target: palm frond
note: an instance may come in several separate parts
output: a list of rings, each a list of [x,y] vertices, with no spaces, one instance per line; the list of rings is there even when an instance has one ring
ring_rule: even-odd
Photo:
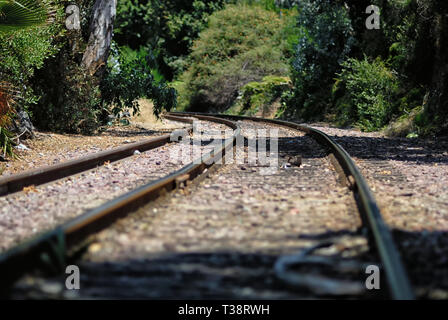
[[[45,23],[49,17],[49,9],[41,0],[0,0],[0,32],[6,32],[18,30],[27,27],[39,25]]]

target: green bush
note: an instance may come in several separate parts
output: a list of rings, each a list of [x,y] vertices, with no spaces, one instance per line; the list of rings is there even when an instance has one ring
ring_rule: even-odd
[[[52,42],[52,38],[58,35],[61,31],[58,26],[52,24],[47,26],[38,26],[16,31],[9,33],[0,33],[0,77],[1,81],[8,82],[21,92],[19,96],[21,105],[26,107],[36,102],[38,98],[30,87],[30,79],[34,74],[36,69],[42,68],[45,60],[55,55],[58,51],[59,47]]]
[[[448,103],[446,86],[448,83],[445,70],[446,60],[448,53],[447,38],[448,32],[448,2],[436,0],[392,0],[388,1],[380,0],[363,1],[349,1],[350,12],[358,41],[354,57],[360,58],[363,53],[372,58],[380,56],[394,70],[399,74],[401,84],[400,93],[402,97],[401,106],[394,106],[395,117],[408,114],[413,107],[424,105],[423,113],[427,113],[426,118],[431,119],[431,125],[442,128],[448,114]],[[377,30],[365,30],[365,7],[369,4],[378,5],[381,9],[381,28]],[[419,90],[418,95],[410,94],[413,88]]]
[[[337,104],[341,118],[345,123],[354,122],[365,131],[373,131],[382,128],[391,118],[393,111],[393,104],[396,97],[399,86],[399,82],[395,73],[387,67],[385,63],[379,58],[371,62],[365,57],[363,60],[359,60],[350,58],[342,64],[343,70],[338,76],[333,93],[337,94],[338,90],[344,90],[344,96],[339,98]]]
[[[98,84],[96,79],[90,75],[86,74],[85,70],[72,60],[71,55],[64,51],[57,58],[53,58],[48,61],[48,64],[54,63],[54,66],[59,66],[59,68],[47,68],[38,72],[39,76],[34,79],[36,91],[41,97],[38,104],[31,108],[33,122],[39,129],[61,132],[65,132],[91,134],[97,129],[100,124],[97,117],[101,114],[100,101],[101,96]]]
[[[116,114],[124,110],[129,109],[136,113],[139,111],[138,99],[143,98],[153,99],[154,103],[154,110],[156,117],[163,109],[169,110],[176,105],[176,91],[166,85],[163,78],[154,67],[154,61],[152,56],[143,50],[135,52],[126,47],[120,50],[116,50],[110,59],[112,65],[107,72],[101,84],[101,97],[103,110],[107,110],[110,107],[112,107],[111,113]]]
[[[61,33],[61,28],[56,24],[44,24],[49,6],[49,1],[38,2],[26,1],[19,2],[5,2],[0,5],[0,129],[0,148],[2,156],[14,157],[12,137],[13,133],[9,130],[17,108],[28,110],[30,106],[36,103],[39,97],[33,90],[30,81],[36,70],[42,67],[46,59],[56,54],[59,48],[53,43],[52,39]],[[61,18],[62,12],[60,6],[54,5],[52,16],[55,21]]]
[[[274,11],[278,11],[279,9],[277,5],[276,4],[276,0],[235,0],[233,1],[228,1],[231,3],[236,4],[236,3],[248,5],[252,6],[257,5],[267,10]]]
[[[245,85],[241,90],[240,96],[235,104],[232,108],[228,109],[227,113],[234,114],[251,116],[259,112],[264,116],[266,112],[272,111],[268,109],[277,101],[279,102],[284,92],[290,89],[291,82],[288,77],[266,76],[259,82],[251,82]]]
[[[288,103],[291,114],[307,119],[323,114],[327,106],[332,81],[336,72],[340,71],[340,65],[349,53],[354,43],[353,31],[348,13],[344,6],[329,0],[303,0],[298,3],[297,30],[298,34],[295,49],[295,55],[292,61],[292,77],[295,88],[294,94]]]
[[[188,61],[189,68],[180,78],[184,85],[180,92],[180,103],[183,107],[188,106],[195,110],[213,110],[222,111],[232,106],[241,88],[247,83],[260,80],[267,75],[276,75],[280,76],[288,74],[287,53],[287,46],[283,31],[287,19],[281,19],[278,14],[272,11],[268,11],[259,6],[235,5],[228,5],[224,10],[214,13],[210,18],[209,27],[201,33],[200,38],[194,43],[193,50]]]

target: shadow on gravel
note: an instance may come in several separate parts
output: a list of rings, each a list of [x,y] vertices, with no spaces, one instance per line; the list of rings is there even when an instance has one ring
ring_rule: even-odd
[[[316,289],[328,287],[328,279],[339,281],[357,282],[363,285],[366,278],[365,267],[377,259],[366,251],[348,257],[341,255],[340,251],[332,254],[320,252],[310,254],[311,259],[324,259],[319,263],[310,263],[291,267],[290,271],[301,276],[317,276],[321,283],[313,286],[313,291],[308,287],[295,285],[279,275],[277,265],[282,256],[275,254],[244,253],[233,251],[218,252],[162,253],[144,258],[104,262],[72,262],[79,266],[81,275],[81,290],[69,291],[64,288],[66,274],[50,278],[24,277],[6,297],[14,299],[93,299],[100,298],[115,299],[298,299],[388,299],[388,292],[382,275],[381,290],[364,291],[361,295],[338,295],[320,294]],[[418,299],[448,299],[448,232],[405,232],[398,230],[392,230]],[[320,244],[342,236],[352,237],[358,235],[350,231],[342,231],[335,233],[314,234],[302,238],[322,240]]]
[[[365,137],[345,136],[330,136],[337,142],[342,145],[351,156],[364,159],[375,160],[392,160],[410,162],[414,162],[418,164],[439,163],[444,163],[448,164],[448,137],[440,138],[438,141],[430,140],[396,138]]]
[[[338,255],[320,257],[328,262],[309,264],[290,269],[293,273],[308,277],[307,281],[318,278],[321,284],[313,285],[313,290],[290,283],[279,275],[276,266],[281,256],[276,255],[234,252],[167,254],[151,258],[102,263],[84,262],[79,264],[81,276],[80,290],[70,291],[64,289],[66,275],[44,280],[42,278],[22,279],[13,291],[9,298],[18,299],[90,299],[100,298],[111,299],[308,299],[344,298],[349,299],[370,299],[385,298],[388,289],[368,291],[364,285],[366,277],[364,265],[359,262],[362,257],[355,259],[345,259]],[[333,281],[345,281],[347,287],[336,289],[342,292],[354,284],[362,289],[359,295],[338,295],[320,294],[318,290],[335,289]],[[335,267],[340,265],[345,265],[337,271]],[[352,270],[348,270],[346,266],[351,266]],[[344,274],[339,273],[344,267]]]
[[[417,232],[409,232],[395,229],[393,232],[393,236],[396,242],[411,281],[417,292],[416,293],[419,298],[428,299],[448,299],[448,232],[431,232],[427,231]]]

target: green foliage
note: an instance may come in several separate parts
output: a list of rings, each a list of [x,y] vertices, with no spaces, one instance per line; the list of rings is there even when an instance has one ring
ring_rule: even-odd
[[[155,55],[150,51],[142,47],[137,50],[133,50],[128,46],[124,46],[117,48],[116,42],[113,42],[111,47],[112,54],[109,59],[109,68],[117,70],[120,63],[119,60],[123,63],[130,63],[133,61],[138,60],[145,64],[146,68],[150,70],[151,75],[154,79],[155,82],[160,83],[165,81],[164,76],[159,72]]]
[[[54,68],[49,68],[40,72],[35,84],[37,92],[41,97],[39,104],[35,105],[31,108],[33,123],[42,129],[62,132],[66,132],[90,134],[94,132],[100,124],[98,118],[102,110],[100,108],[100,92],[96,79],[86,74],[84,69],[72,61],[70,57],[66,52],[62,52],[59,56],[48,61],[49,64],[65,61],[64,67]],[[44,75],[41,73],[45,71]]]
[[[297,19],[298,35],[294,58],[292,62],[293,80],[295,87],[294,95],[289,102],[291,113],[304,118],[308,118],[318,115],[322,115],[325,110],[332,79],[340,68],[340,64],[349,53],[354,43],[353,32],[350,19],[344,6],[329,0],[320,0],[316,1],[304,0],[298,3],[298,15]]]
[[[433,59],[431,49],[432,36],[428,27],[428,19],[423,17],[427,9],[423,8],[433,1],[426,1],[426,4],[418,4],[416,0],[404,1],[397,0],[384,3],[383,14],[382,18],[384,22],[382,32],[385,35],[382,37],[383,43],[377,43],[378,47],[384,47],[384,53],[383,55],[395,70],[408,77],[408,82],[423,82],[430,81],[430,71],[428,67],[431,63]]]
[[[102,69],[95,75],[91,75],[86,72],[85,68],[81,67],[81,61],[88,42],[90,21],[94,0],[77,0],[80,11],[81,32],[76,30],[65,31],[64,37],[53,37],[53,42],[61,48],[57,55],[45,61],[44,66],[38,70],[32,80],[32,85],[36,93],[40,98],[37,104],[30,106],[31,116],[34,125],[40,129],[53,131],[92,134],[102,123],[103,107],[101,101],[100,83]],[[54,24],[64,29],[64,18]],[[66,5],[71,3],[65,0],[60,3]]]
[[[245,85],[241,90],[241,95],[233,107],[228,110],[227,113],[231,114],[246,115],[251,116],[259,112],[264,115],[270,111],[269,109],[275,101],[279,101],[285,91],[290,89],[291,82],[288,77],[266,76],[259,82],[251,82]]]
[[[287,51],[288,49],[287,58],[292,59],[295,55],[297,46],[299,42],[300,36],[300,29],[297,23],[297,10],[294,6],[294,8],[288,10],[288,15],[283,18],[286,19],[285,26],[283,30],[283,36],[286,41],[287,45]]]
[[[14,90],[11,85],[5,82],[0,82],[0,157],[5,158],[6,156],[14,158],[15,154],[13,148],[14,143],[12,139],[12,135],[6,128],[10,124],[11,120],[11,113],[13,113],[14,97]]]
[[[42,67],[45,59],[54,55],[59,50],[58,46],[53,44],[52,38],[57,36],[61,31],[61,27],[56,24],[50,24],[42,26],[32,25],[41,22],[37,17],[40,17],[43,13],[32,6],[30,10],[24,10],[31,13],[29,17],[20,10],[5,10],[11,2],[13,8],[19,4],[17,1],[8,1],[0,7],[0,17],[5,16],[4,20],[8,21],[8,25],[16,23],[17,30],[5,32],[0,32],[0,79],[18,87],[28,85],[28,81],[33,75],[35,70]],[[41,3],[28,0],[22,0],[20,3],[32,5],[36,6]],[[57,18],[61,17],[61,8],[57,8]],[[30,26],[26,30],[24,26]],[[38,6],[41,11],[43,7]],[[28,8],[21,8],[23,10]]]
[[[38,98],[30,87],[30,79],[33,75],[35,70],[42,67],[44,60],[58,52],[58,47],[52,43],[51,38],[60,33],[60,27],[53,25],[43,25],[51,15],[54,20],[62,16],[60,8],[54,6],[48,1],[18,0],[0,1],[0,78],[1,82],[0,93],[0,146],[3,156],[15,157],[13,150],[12,134],[4,127],[9,125],[14,112],[12,105],[16,103],[25,108],[36,102]],[[55,11],[50,14],[50,8]]]
[[[88,42],[90,21],[94,0],[80,0],[76,3],[80,9],[81,32],[75,30],[69,31],[62,37],[51,39],[62,48],[54,57],[46,60],[42,69],[37,71],[32,83],[37,94],[41,97],[36,105],[32,105],[30,109],[33,122],[38,128],[48,130],[92,134],[102,125],[107,123],[107,114],[116,114],[129,108],[138,111],[137,98],[146,97],[154,99],[156,114],[162,110],[171,108],[175,102],[175,92],[164,84],[163,76],[156,69],[155,58],[141,50],[133,50],[129,48],[123,48],[119,51],[115,50],[110,58],[111,63],[101,68],[94,75],[90,75],[80,64]],[[145,10],[144,6],[133,7],[138,4],[134,1],[123,2],[134,9]],[[58,25],[63,27],[62,20]],[[132,23],[133,19],[126,22]]]
[[[248,5],[251,6],[259,6],[265,9],[265,10],[276,11],[278,12],[279,11],[279,7],[276,5],[276,1],[274,0],[237,0],[235,1],[229,1],[229,2]]]
[[[347,1],[350,11],[359,45],[355,48],[353,57],[360,58],[364,54],[372,58],[379,56],[398,73],[400,80],[400,92],[401,98],[398,106],[394,106],[393,111],[397,115],[406,115],[412,107],[425,105],[424,112],[432,124],[442,128],[444,124],[448,127],[448,105],[447,74],[445,70],[448,53],[448,2],[436,0],[394,0],[388,1],[380,0]],[[378,5],[381,9],[381,30],[365,30],[363,11],[368,4]],[[417,88],[413,95],[407,94],[413,88]]]
[[[33,120],[43,129],[66,132],[77,132],[87,134],[91,134],[107,121],[107,115],[112,114],[116,115],[120,112],[129,109],[138,112],[139,108],[137,100],[143,96],[154,100],[154,109],[157,115],[163,108],[168,110],[175,104],[176,98],[175,91],[167,87],[161,75],[154,76],[152,58],[143,51],[135,52],[126,47],[120,50],[114,49],[110,58],[110,62],[101,82],[95,77],[88,75],[84,69],[77,64],[70,51],[62,51],[57,58],[50,60],[44,74],[39,73],[38,82],[39,93],[42,97],[38,107],[32,109]],[[52,68],[52,66],[59,66],[59,68]]]
[[[151,1],[141,0],[123,0],[118,2],[115,35],[115,41],[121,46],[130,45],[135,50],[142,46],[155,53],[160,70],[167,79],[171,80],[175,74],[182,72],[186,65],[185,58],[189,54],[193,42],[208,23],[208,16],[213,12],[223,7],[225,0],[155,0]]]
[[[409,111],[404,113],[396,120],[387,125],[384,131],[388,136],[399,137],[417,137],[422,134],[425,129],[419,124],[418,124],[423,114],[423,106],[418,106]]]
[[[247,83],[260,80],[267,75],[276,75],[280,76],[288,74],[287,55],[288,51],[286,42],[283,36],[283,29],[287,19],[282,19],[274,12],[266,10],[258,6],[236,5],[228,5],[224,10],[214,13],[210,18],[209,27],[201,33],[200,38],[194,43],[193,50],[188,61],[189,68],[179,79],[185,84],[179,93],[181,106],[188,106],[197,110],[224,110],[230,107],[237,97],[240,89]]]
[[[154,76],[154,64],[153,57],[142,50],[135,52],[129,50],[129,48],[125,48],[116,51],[111,58],[113,67],[108,70],[101,84],[101,94],[103,110],[112,105],[112,113],[117,114],[122,110],[130,109],[136,114],[139,110],[138,99],[145,97],[154,100],[154,111],[157,117],[163,109],[169,110],[176,105],[176,91],[166,85],[161,75]]]
[[[55,55],[58,50],[58,46],[52,43],[52,37],[58,33],[59,29],[53,25],[42,27],[32,27],[25,30],[17,31],[10,33],[0,33],[0,76],[2,80],[10,83],[16,87],[21,91],[21,103],[27,107],[36,102],[38,98],[28,86],[31,78],[34,74],[36,69],[42,68],[43,64],[46,59]]]
[[[102,112],[100,103],[101,99],[98,79],[94,76],[87,74],[86,70],[79,65],[87,44],[89,25],[89,21],[94,0],[80,0],[76,3],[80,9],[81,32],[75,30],[67,31],[64,24],[65,16],[55,22],[54,26],[60,28],[62,34],[50,38],[53,44],[61,49],[57,54],[45,60],[44,65],[35,72],[31,84],[39,99],[36,104],[29,105],[30,115],[34,125],[40,129],[64,132],[92,134],[101,124],[98,118]],[[61,1],[60,5],[67,5],[69,1]]]
[[[343,68],[338,77],[334,90],[334,95],[341,87],[345,92],[345,97],[341,97],[338,105],[342,120],[346,122],[354,122],[364,130],[369,131],[377,130],[381,128],[390,120],[394,101],[396,96],[399,85],[398,79],[395,73],[389,69],[381,59],[377,59],[371,62],[366,57],[362,60],[359,60],[350,58],[342,64]]]
[[[13,158],[16,157],[14,152],[12,138],[12,134],[6,129],[0,126],[0,154],[3,158],[4,157],[8,156]]]
[[[426,136],[433,135],[441,128],[439,128],[435,125],[433,117],[426,112],[424,110],[422,106],[421,106],[417,108],[416,107],[417,111],[414,118],[413,119],[413,124],[416,129],[413,133],[417,134],[419,136]]]

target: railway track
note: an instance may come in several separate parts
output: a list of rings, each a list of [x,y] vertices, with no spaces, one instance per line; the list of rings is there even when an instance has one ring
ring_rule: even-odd
[[[235,174],[228,173],[227,178],[234,183],[244,186],[245,179],[241,180],[242,173],[248,174],[247,179],[251,184],[265,190],[263,195],[268,197],[269,191],[265,188],[266,181],[280,184],[272,189],[295,191],[310,189],[310,193],[304,193],[303,197],[318,197],[320,191],[332,193],[333,183],[329,181],[335,177],[331,169],[322,169],[326,162],[321,159],[332,159],[331,165],[338,170],[338,179],[344,186],[329,197],[339,208],[339,212],[333,214],[339,219],[344,220],[344,229],[353,222],[345,221],[343,216],[347,209],[354,206],[349,197],[354,198],[362,220],[362,227],[369,232],[368,237],[369,247],[377,253],[386,278],[391,299],[412,299],[414,296],[405,271],[388,229],[382,220],[378,207],[369,188],[348,154],[338,145],[322,132],[290,122],[231,116],[174,113],[166,115],[168,119],[192,122],[191,116],[201,120],[218,122],[232,128],[234,132],[232,137],[225,140],[221,147],[204,155],[200,161],[196,161],[167,176],[135,189],[120,197],[106,203],[45,234],[14,248],[0,256],[0,271],[2,275],[9,275],[1,280],[10,288],[14,281],[30,270],[30,266],[42,268],[48,270],[63,270],[69,256],[87,244],[88,252],[87,256],[104,255],[108,256],[111,252],[104,249],[111,238],[115,238],[120,235],[105,228],[126,215],[157,199],[164,202],[166,197],[160,200],[160,197],[173,190],[182,188],[198,176],[206,180],[213,176],[211,168],[222,153],[229,152],[242,137],[242,129],[245,133],[246,143],[250,145],[251,137],[247,126],[252,123],[254,129],[259,124],[266,124],[284,131],[285,137],[280,139],[280,153],[284,150],[309,157],[302,166],[310,167],[306,170],[298,169],[303,164],[297,163],[297,169],[291,169],[286,165],[278,175],[272,174],[271,179],[261,176],[249,175],[265,169],[263,166],[247,166],[237,167],[242,171]],[[353,287],[352,293],[359,291],[359,285],[354,285],[352,281],[333,281],[328,278],[316,276],[301,277],[291,269],[295,265],[321,265],[328,264],[328,260],[324,261],[314,257],[310,258],[306,255],[335,245],[324,241],[306,241],[299,244],[305,248],[299,255],[292,255],[291,249],[296,249],[297,241],[291,240],[291,248],[281,252],[275,252],[279,255],[274,259],[270,252],[278,249],[269,248],[269,255],[264,255],[260,265],[266,265],[265,273],[275,273],[278,280],[284,285],[293,287],[302,286],[321,290],[326,295],[351,295],[349,288]],[[232,255],[225,255],[218,257],[227,268],[231,265],[243,268],[254,263],[260,256],[256,253],[260,246],[270,247],[262,241],[256,245],[251,237],[246,245],[256,251],[243,256],[244,263],[233,261]],[[310,188],[306,185],[299,186],[287,182],[289,178],[295,172],[304,179],[318,170],[327,181],[328,189]],[[295,215],[299,207],[289,211],[294,215],[280,218],[274,215],[272,222],[273,226],[280,220],[285,231],[281,236],[289,237],[295,232],[299,232],[303,225],[296,223]],[[156,274],[170,269],[189,259],[205,259],[209,262],[217,257],[198,254],[193,258],[181,254],[181,258],[173,261],[160,259],[161,267],[155,262],[154,270],[148,271]],[[155,223],[154,227],[145,225],[153,234],[157,234],[156,226],[162,230],[166,225],[163,219],[150,214],[147,224],[151,225],[153,219],[160,220],[160,224]],[[311,154],[317,151],[305,145],[314,145],[309,136],[319,142],[321,151],[318,159]],[[204,210],[205,215],[201,215],[200,205],[191,209],[202,217],[204,222],[209,216],[209,210],[214,211],[213,207]],[[27,182],[26,177],[21,177],[16,187],[8,187],[12,191],[21,189]],[[138,229],[141,224],[137,211],[136,221],[130,223],[131,228]],[[207,195],[199,200],[214,196],[210,194],[210,186],[206,184],[202,187]],[[261,223],[248,216],[251,228],[256,228]],[[213,229],[215,233],[219,233],[220,217],[216,215],[217,225]],[[332,210],[330,205],[328,211],[323,216],[323,221],[332,215]],[[182,213],[170,226],[179,222],[185,217]],[[179,208],[162,205],[161,210],[169,212],[170,208]],[[262,237],[272,231],[263,228],[263,233],[256,236]],[[195,231],[188,233],[186,239],[195,238]],[[222,186],[219,182],[215,187],[218,193],[228,189],[218,190]],[[322,183],[313,179],[308,180],[310,185]],[[289,154],[280,156],[288,161],[292,162]],[[114,224],[115,229],[120,228],[121,220]],[[286,194],[281,201],[291,201]],[[220,170],[225,177],[226,165]],[[174,238],[183,231],[179,230],[173,234]],[[185,297],[192,297],[191,292],[186,292]],[[278,294],[271,297],[291,297]],[[219,180],[221,175],[216,173],[214,178]],[[273,207],[272,211],[282,211],[277,207]],[[100,236],[92,236],[104,229]],[[190,250],[198,244],[190,243]],[[263,211],[269,221],[269,212]],[[224,243],[228,240],[220,238],[219,242]],[[194,218],[194,224],[202,223]],[[241,236],[241,243],[245,242],[245,237]],[[153,296],[159,297],[169,293],[165,293]],[[96,166],[98,162],[93,161],[91,165]],[[183,192],[195,194],[187,189]],[[216,243],[204,241],[207,245]],[[228,219],[238,219],[229,215]],[[288,248],[288,243],[284,243],[284,247]],[[339,290],[345,283],[345,289]],[[312,163],[319,163],[314,168]],[[237,195],[239,190],[232,190]],[[226,213],[233,213],[230,208]],[[213,298],[213,293],[206,290]],[[186,241],[182,237],[178,241]],[[297,132],[305,133],[299,136]],[[235,245],[229,242],[229,247]],[[55,169],[57,177],[59,171]],[[188,199],[194,203],[195,199]],[[153,212],[159,210],[154,207]],[[87,262],[87,267],[82,269],[89,269]],[[103,242],[99,241],[102,236]],[[331,287],[340,288],[335,290]],[[244,220],[244,216],[239,219]],[[320,287],[322,282],[324,286]]]

